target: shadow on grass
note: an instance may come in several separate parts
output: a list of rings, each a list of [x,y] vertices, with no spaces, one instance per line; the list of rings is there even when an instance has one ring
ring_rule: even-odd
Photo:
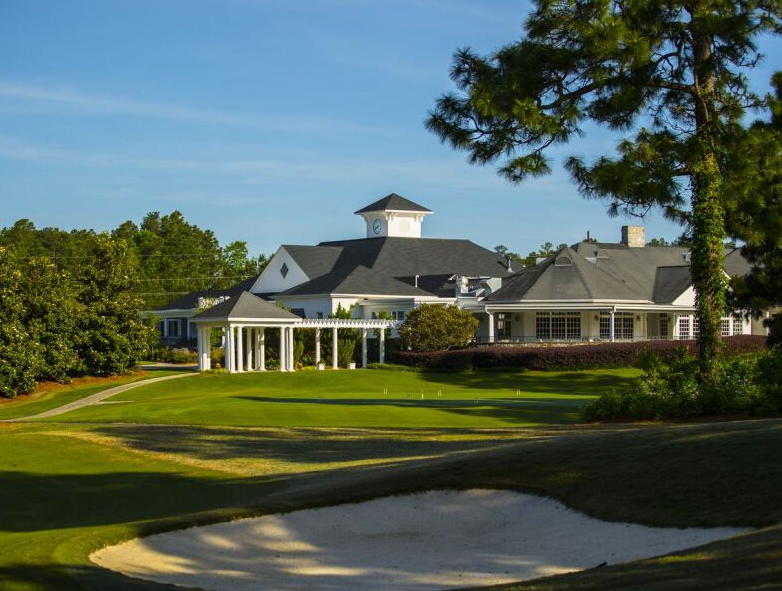
[[[174,473],[134,472],[110,472],[99,474],[42,474],[7,470],[0,477],[0,532],[32,532],[45,530],[116,524],[162,518],[213,509],[221,506],[242,505],[256,502],[265,495],[281,487],[270,478],[223,479],[190,477]]]
[[[580,590],[614,590],[643,589],[647,591],[689,590],[696,591],[716,590],[753,591],[764,589],[778,589],[782,587],[782,525],[730,539],[719,541],[694,549],[681,551],[670,556],[592,570],[521,583],[481,588],[486,591],[568,591],[576,588]]]
[[[525,397],[517,398],[480,398],[459,400],[421,399],[412,395],[406,399],[394,398],[371,399],[361,398],[281,398],[257,396],[240,396],[235,398],[260,403],[289,405],[304,404],[318,404],[328,406],[367,407],[391,407],[415,410],[432,410],[457,414],[464,417],[487,418],[506,423],[522,425],[551,425],[577,422],[580,418],[579,410],[588,400],[575,398],[569,399],[534,398]]]
[[[446,385],[453,388],[515,391],[518,388],[525,392],[588,396],[599,395],[606,391],[627,389],[637,381],[636,377],[619,375],[619,371],[597,374],[591,371],[549,372],[536,372],[520,371],[516,372],[500,371],[478,371],[471,372],[440,373],[425,371],[416,374],[424,381]],[[377,382],[382,385],[382,379],[378,377]],[[380,369],[377,374],[383,374]]]
[[[131,578],[97,566],[44,564],[14,564],[0,566],[0,589],[32,589],[36,591],[73,591],[78,590],[105,591],[181,591],[182,587],[164,584],[148,582]]]
[[[508,441],[500,434],[493,438],[490,431],[481,431],[481,439],[437,440],[430,436],[441,432],[437,430],[406,430],[406,435],[421,436],[405,439],[376,431],[368,435],[351,429],[329,429],[327,433],[319,429],[244,429],[232,428],[111,425],[98,427],[94,432],[119,439],[122,445],[141,451],[177,454],[205,460],[229,460],[233,459],[272,460],[300,463],[333,463],[368,460],[388,460],[413,456],[428,455],[437,456],[459,451],[488,448]],[[474,434],[470,429],[454,429],[447,432],[454,436]],[[358,433],[363,435],[357,440]]]

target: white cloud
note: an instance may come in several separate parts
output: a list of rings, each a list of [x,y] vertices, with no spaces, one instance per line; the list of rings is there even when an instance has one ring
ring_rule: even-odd
[[[44,87],[9,81],[0,80],[0,97],[45,105],[66,107],[88,114],[114,115],[183,121],[214,125],[234,126],[292,133],[331,133],[335,132],[374,133],[384,133],[381,129],[356,123],[316,116],[280,113],[273,115],[240,114],[194,108],[183,106],[96,95],[78,91],[68,87]]]

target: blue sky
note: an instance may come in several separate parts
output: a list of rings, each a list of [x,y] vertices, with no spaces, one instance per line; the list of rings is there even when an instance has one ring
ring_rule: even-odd
[[[600,203],[583,201],[561,168],[561,159],[572,153],[589,156],[610,152],[618,138],[595,130],[577,143],[554,153],[554,174],[513,187],[488,168],[474,167],[423,129],[423,121],[438,95],[452,87],[447,75],[454,49],[467,45],[485,53],[519,37],[528,3],[508,0],[229,0],[0,0],[0,226],[27,217],[40,227],[112,229],[128,218],[138,222],[147,211],[181,210],[188,220],[215,231],[221,242],[246,239],[252,251],[270,253],[281,243],[306,243],[363,236],[363,222],[351,212],[394,190],[436,211],[423,226],[426,237],[467,237],[487,247],[502,243],[524,254],[546,241],[571,243],[590,232],[602,240],[617,240],[622,219],[609,219]],[[680,231],[655,215],[646,221],[648,236],[675,237]],[[753,76],[764,85],[775,65],[768,57]],[[779,43],[761,46],[770,56],[779,55]]]

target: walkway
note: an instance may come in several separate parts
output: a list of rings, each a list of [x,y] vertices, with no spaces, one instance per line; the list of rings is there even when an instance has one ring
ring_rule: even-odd
[[[72,402],[37,414],[9,419],[0,420],[0,422],[23,422],[34,419],[37,419],[60,415],[77,409],[96,404],[112,396],[135,388],[141,386],[163,381],[197,375],[197,373],[185,373],[141,380],[107,389]]]

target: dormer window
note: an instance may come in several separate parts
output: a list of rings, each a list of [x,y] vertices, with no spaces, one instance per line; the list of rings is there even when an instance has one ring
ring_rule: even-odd
[[[289,269],[286,263],[283,263],[283,264],[280,269],[280,273],[284,279],[287,275],[289,271]]]
[[[558,267],[567,266],[572,266],[572,261],[568,256],[564,255],[560,255],[556,257],[554,265]]]

